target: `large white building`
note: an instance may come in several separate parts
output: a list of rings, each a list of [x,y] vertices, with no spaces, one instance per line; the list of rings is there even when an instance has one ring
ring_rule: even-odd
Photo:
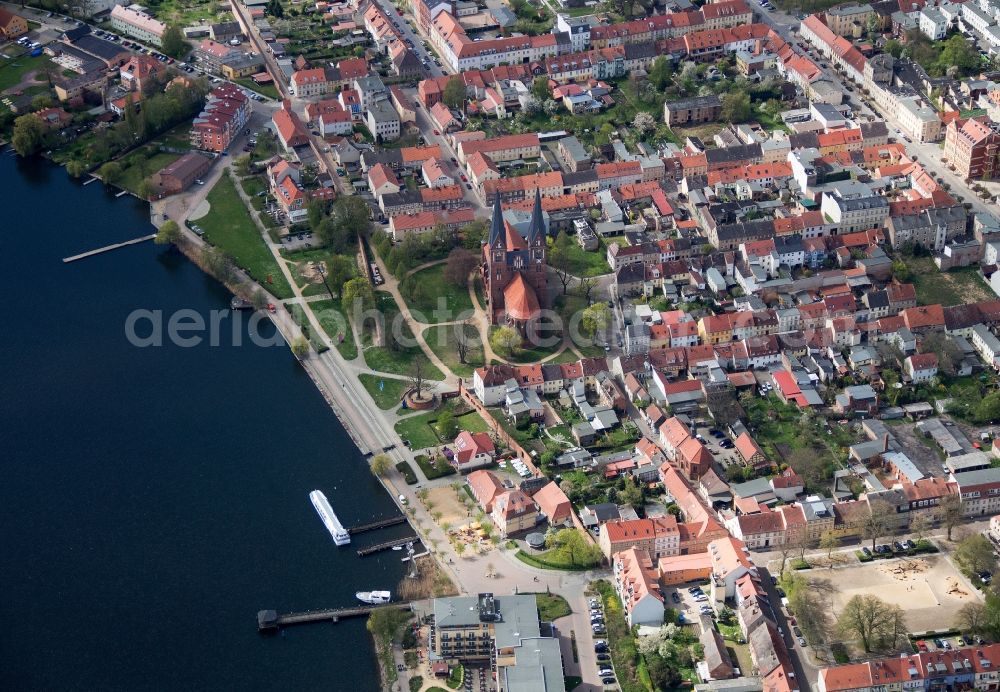
[[[122,6],[117,4],[111,11],[111,25],[114,30],[132,37],[143,43],[160,46],[162,42],[162,38],[167,26],[163,23],[146,14]]]

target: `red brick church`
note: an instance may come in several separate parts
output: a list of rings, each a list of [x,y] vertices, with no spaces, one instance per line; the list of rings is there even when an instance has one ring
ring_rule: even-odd
[[[523,329],[525,323],[538,316],[541,309],[548,307],[547,270],[547,248],[540,194],[536,189],[535,201],[526,238],[522,236],[514,226],[504,220],[501,208],[500,195],[496,195],[488,244],[483,247],[482,274],[488,302],[487,313],[492,324],[511,324]]]

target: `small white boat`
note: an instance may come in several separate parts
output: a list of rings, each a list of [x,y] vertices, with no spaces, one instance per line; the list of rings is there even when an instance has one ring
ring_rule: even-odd
[[[403,546],[397,546],[399,545],[391,547],[393,548],[391,549],[395,551],[399,551],[403,550]]]
[[[360,601],[367,604],[376,605],[388,603],[391,599],[391,591],[376,591],[366,592],[360,591],[356,593],[356,598]]]

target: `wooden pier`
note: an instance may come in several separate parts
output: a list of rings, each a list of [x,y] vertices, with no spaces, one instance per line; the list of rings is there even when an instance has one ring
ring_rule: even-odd
[[[401,524],[406,522],[406,517],[402,515],[400,516],[379,520],[364,524],[358,525],[348,529],[349,533],[353,535],[379,529]]]
[[[62,261],[68,263],[107,252],[124,247],[152,240],[156,237],[156,234],[151,234],[126,241],[109,245],[76,255],[64,258]]]
[[[363,606],[280,614],[273,610],[262,610],[257,613],[258,632],[271,632],[287,626],[327,621],[335,623],[341,619],[366,616],[375,610],[383,608],[410,609],[411,603],[395,603],[377,606]]]
[[[358,556],[364,557],[372,554],[398,546],[403,546],[410,542],[415,543],[420,541],[419,537],[415,536],[411,536],[393,540],[367,547],[359,549],[357,551]]]

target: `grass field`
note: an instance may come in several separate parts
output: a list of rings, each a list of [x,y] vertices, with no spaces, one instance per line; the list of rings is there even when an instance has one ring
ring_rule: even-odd
[[[603,239],[599,240],[599,247],[594,251],[587,251],[582,248],[574,237],[568,246],[567,259],[567,268],[570,274],[577,277],[593,277],[610,273],[611,269],[607,261],[607,248]]]
[[[440,410],[409,416],[396,423],[395,428],[398,434],[405,439],[409,440],[412,448],[417,449],[439,445],[443,443],[438,437],[432,426],[440,414]],[[456,417],[455,420],[460,430],[466,430],[470,432],[487,432],[489,429],[486,423],[478,413],[470,412]]]
[[[276,88],[272,84],[260,85],[258,84],[251,79],[250,78],[236,80],[236,83],[250,90],[258,93],[266,97],[277,100],[279,98],[279,94]]]
[[[540,619],[546,622],[551,622],[556,619],[570,615],[572,611],[570,606],[566,599],[556,594],[542,593],[535,593]]]
[[[913,257],[905,260],[912,274],[912,281],[916,289],[918,304],[938,304],[949,306],[992,299],[994,295],[989,287],[981,277],[976,266],[944,272],[939,271],[930,257]]]
[[[291,298],[293,294],[274,257],[266,246],[241,199],[238,195],[231,179],[224,175],[208,194],[207,200],[211,206],[209,214],[198,220],[199,226],[204,229],[204,239],[231,254],[237,265],[245,269],[247,273],[281,299]]]
[[[329,300],[310,302],[310,306],[324,330],[336,346],[342,357],[347,360],[354,360],[357,356],[357,348],[354,338],[353,330],[349,321],[345,317],[339,300]]]
[[[357,376],[380,409],[387,410],[399,406],[403,395],[409,385],[407,381],[393,378],[385,378],[372,374],[362,373]],[[384,384],[380,391],[380,383]]]
[[[53,63],[49,57],[45,55],[33,58],[27,56],[23,56],[16,59],[3,60],[0,66],[0,92],[19,84],[30,71],[40,71],[50,68],[54,71],[58,71],[58,66]]]
[[[136,157],[126,157],[121,163],[131,162],[131,165],[124,169],[121,177],[114,183],[134,193],[138,194],[139,187],[143,180],[180,158],[180,154],[166,153],[156,153],[144,160],[141,155]]]
[[[444,325],[427,328],[423,333],[425,339],[432,350],[455,374],[461,377],[471,377],[475,368],[484,364],[484,350],[476,329],[469,325],[463,325],[469,344],[465,364],[460,362],[456,346],[459,325]]]
[[[460,313],[469,312],[471,317],[472,305],[467,286],[463,283],[460,287],[444,280],[445,264],[439,264],[420,271],[404,279],[400,287],[401,293],[406,301],[415,319],[424,323],[435,323],[460,319]]]
[[[376,310],[384,316],[386,328],[390,334],[397,332],[406,345],[401,344],[395,349],[373,345],[373,327],[369,324],[363,333],[364,357],[367,364],[372,370],[403,375],[411,374],[415,362],[420,361],[423,366],[424,376],[431,380],[443,380],[444,376],[430,361],[415,340],[409,327],[402,318],[394,299],[389,293],[382,291],[375,291]]]

